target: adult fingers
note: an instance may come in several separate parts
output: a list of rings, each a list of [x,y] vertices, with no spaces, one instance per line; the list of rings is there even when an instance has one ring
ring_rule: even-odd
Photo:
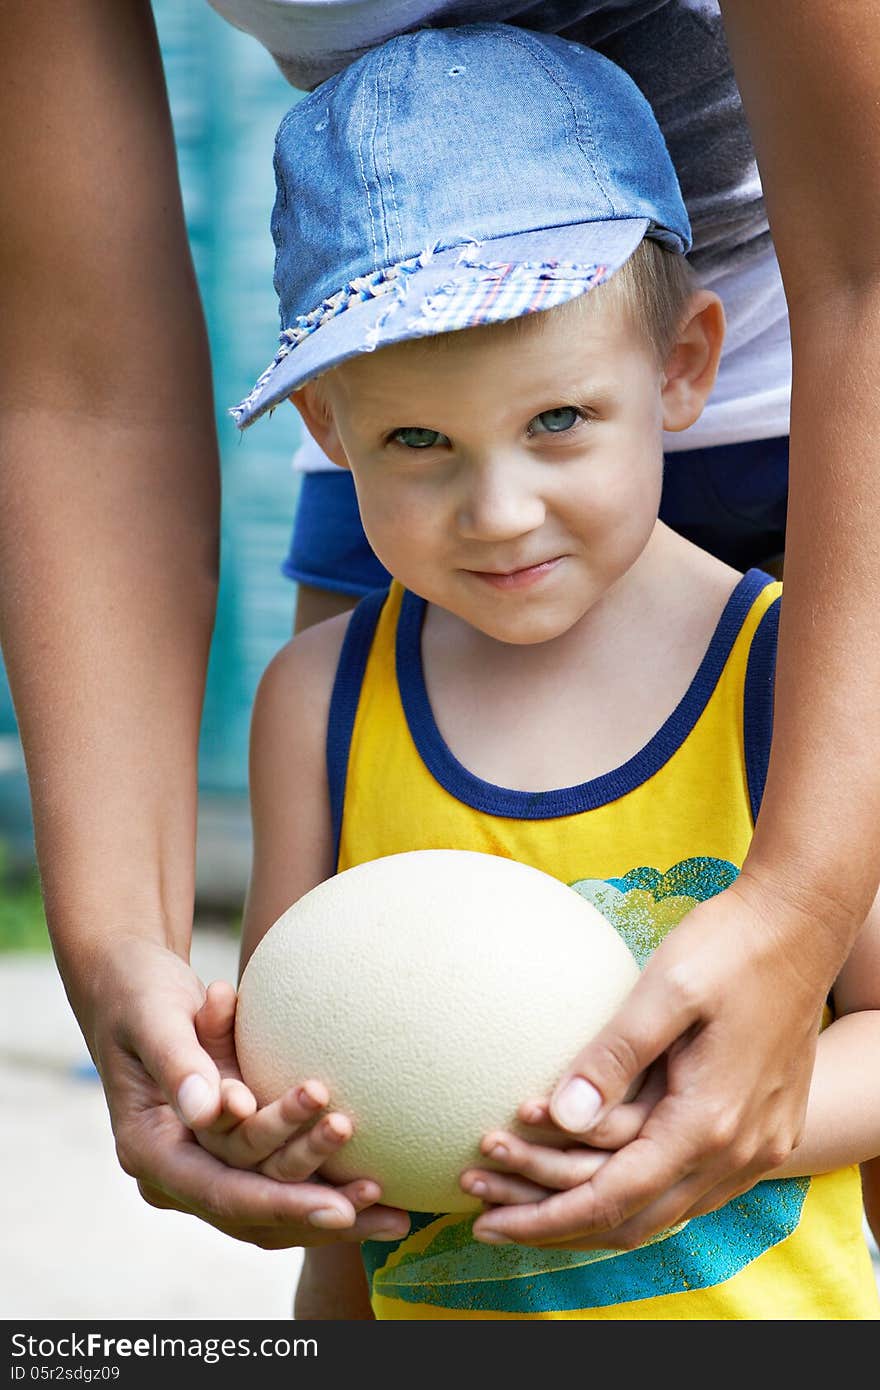
[[[758,1170],[751,1178],[745,1179],[740,1175],[736,1182],[726,1181],[705,1190],[703,1175],[691,1175],[645,1207],[635,1216],[604,1235],[600,1243],[611,1248],[629,1250],[657,1242],[683,1229],[694,1218],[715,1210],[751,1189],[762,1175]],[[575,1237],[568,1241],[552,1242],[554,1248],[593,1248],[594,1240]]]
[[[550,1099],[550,1114],[555,1123],[568,1132],[591,1137],[593,1130],[605,1120],[613,1106],[622,1103],[643,1072],[697,1021],[698,1013],[685,991],[677,992],[667,973],[657,964],[654,956],[648,963],[633,989],[611,1019],[579,1054],[559,1082]]]
[[[192,1212],[219,1228],[233,1233],[237,1228],[274,1231],[278,1228],[309,1224],[321,1229],[342,1231],[352,1227],[356,1215],[353,1205],[347,1197],[320,1183],[282,1184],[257,1172],[226,1166],[190,1137],[173,1144],[165,1143],[152,1168],[151,1177],[140,1182],[142,1196],[152,1204]]]
[[[645,1081],[633,1100],[622,1102],[605,1113],[605,1117],[590,1129],[588,1142],[591,1147],[610,1150],[620,1149],[633,1140],[643,1128],[654,1108],[666,1093],[666,1071],[664,1059],[660,1058],[649,1070]]]
[[[400,1239],[409,1228],[407,1213],[377,1206],[358,1211],[348,1192],[319,1182],[282,1183],[259,1173],[227,1167],[202,1148],[189,1133],[183,1129],[175,1142],[167,1136],[158,1148],[151,1178],[138,1183],[143,1197],[152,1205],[191,1212],[234,1238],[266,1248],[283,1248],[332,1240]],[[349,1185],[362,1206],[372,1194],[368,1186]]]
[[[711,1187],[700,1195],[699,1199],[683,1212],[683,1219],[689,1220],[718,1209],[730,1201],[748,1191],[767,1175],[762,1168],[755,1167],[752,1171],[737,1175],[735,1180],[727,1179]]]
[[[400,1220],[402,1214],[390,1208],[371,1206],[368,1210],[357,1214],[354,1223],[347,1229],[320,1229],[304,1226],[296,1222],[287,1222],[272,1226],[213,1220],[207,1222],[226,1235],[240,1242],[266,1250],[277,1250],[342,1243],[359,1244],[368,1240],[399,1241],[407,1234],[408,1220]],[[192,1213],[190,1206],[177,1203],[143,1184],[140,1193],[150,1205]]]
[[[191,1018],[165,1018],[161,1038],[153,1042],[145,1038],[140,1047],[138,1061],[172,1103],[176,1112],[184,1123],[194,1129],[207,1127],[216,1121],[221,1111],[221,1077],[213,1059],[198,1045]]]

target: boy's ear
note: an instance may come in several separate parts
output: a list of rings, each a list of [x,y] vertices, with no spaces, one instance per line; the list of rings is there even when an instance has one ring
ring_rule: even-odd
[[[669,431],[681,431],[693,424],[701,414],[715,381],[724,337],[725,321],[723,306],[718,296],[709,290],[700,289],[690,297],[681,327],[664,365],[662,390],[663,428]]]
[[[305,426],[317,444],[330,459],[339,466],[348,469],[349,464],[338,436],[332,411],[324,393],[315,380],[289,395],[289,399],[298,410]]]

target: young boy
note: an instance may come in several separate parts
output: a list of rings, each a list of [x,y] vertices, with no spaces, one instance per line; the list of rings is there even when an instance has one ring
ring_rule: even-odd
[[[772,683],[781,586],[757,570],[741,575],[658,523],[663,430],[683,431],[698,417],[714,381],[724,328],[719,300],[692,281],[685,258],[690,236],[673,169],[650,110],[631,81],[604,58],[563,40],[483,26],[406,35],[369,54],[293,109],[278,131],[275,276],[286,328],[280,353],[236,414],[242,427],[290,395],[316,442],[354,477],[366,535],[394,579],[390,590],[294,639],[270,664],[257,695],[252,734],[253,871],[245,919],[243,957],[291,902],[339,869],[405,849],[452,845],[532,862],[574,886],[604,911],[642,961],[692,907],[736,881],[760,805],[772,722]],[[880,918],[872,913],[835,985],[820,1039],[803,1142],[768,1178],[733,1200],[638,1248],[579,1249],[575,1196],[607,1155],[648,1125],[671,1055],[653,1067],[636,1099],[611,1113],[598,1148],[549,1146],[547,1099],[524,1097],[520,1117],[535,1136],[485,1135],[482,1148],[497,1167],[469,1170],[461,1183],[487,1204],[479,1218],[413,1213],[407,1235],[389,1216],[389,1243],[330,1244],[308,1252],[296,1302],[298,1317],[487,1318],[877,1318],[880,1306],[864,1239],[858,1165],[880,1152]],[[262,1113],[231,1082],[225,1153],[303,1182],[352,1131],[316,1078]],[[211,990],[199,1025],[206,1041],[229,1027],[229,997]],[[506,162],[499,112],[518,113],[516,168]],[[367,1205],[380,1195],[367,1174],[351,1200]],[[516,1242],[518,1213],[530,1212],[530,1241]]]

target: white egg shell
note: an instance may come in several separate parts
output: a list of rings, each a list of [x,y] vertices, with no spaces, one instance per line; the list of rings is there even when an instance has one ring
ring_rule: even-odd
[[[236,1046],[243,1077],[262,1105],[310,1076],[329,1087],[332,1108],[351,1116],[356,1134],[321,1172],[336,1181],[369,1176],[382,1183],[383,1203],[415,1211],[478,1211],[482,1204],[459,1188],[459,1173],[472,1164],[486,1165],[478,1146],[485,1132],[514,1124],[517,1107],[525,1098],[547,1094],[577,1053],[608,1019],[638,978],[638,966],[625,943],[600,913],[567,885],[537,869],[505,858],[471,851],[438,849],[400,853],[357,865],[320,884],[285,912],[259,942],[242,976],[236,1020]]]

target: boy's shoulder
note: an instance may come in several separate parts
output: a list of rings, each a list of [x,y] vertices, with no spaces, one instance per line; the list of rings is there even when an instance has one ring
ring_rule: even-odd
[[[270,660],[261,676],[254,701],[253,718],[254,726],[272,725],[279,727],[289,726],[301,711],[311,727],[321,729],[320,711],[329,707],[340,654],[352,615],[348,612],[327,619],[299,633],[286,642]]]

